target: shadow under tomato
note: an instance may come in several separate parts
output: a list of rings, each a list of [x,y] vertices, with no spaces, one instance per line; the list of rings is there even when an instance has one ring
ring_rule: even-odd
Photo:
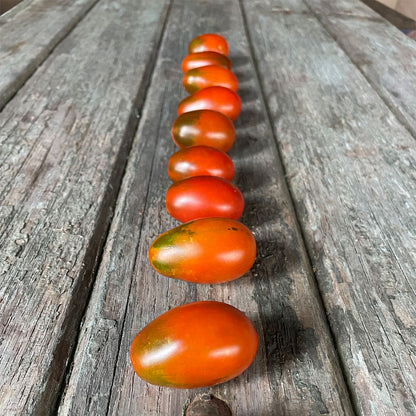
[[[238,130],[241,128],[245,128],[254,126],[264,122],[265,115],[263,114],[257,109],[252,106],[248,108],[244,106],[235,125],[238,136]]]
[[[229,57],[229,58],[232,63],[232,69],[234,72],[238,70],[239,68],[244,67],[249,65],[251,61],[250,60],[247,56],[243,55],[232,55],[232,53]]]
[[[269,315],[261,315],[261,322],[253,321],[259,334],[259,348],[256,358],[246,372],[230,382],[230,390],[235,391],[244,391],[246,384],[260,385],[269,384],[272,390],[269,398],[259,397],[255,415],[272,416],[283,414],[287,414],[287,405],[281,400],[282,396],[278,390],[283,379],[294,376],[295,371],[284,371],[288,368],[292,369],[295,361],[303,362],[302,356],[312,348],[316,348],[317,341],[312,328],[303,328],[292,309],[283,303],[275,307],[275,311]],[[298,380],[286,380],[291,384],[295,384]],[[238,416],[242,416],[246,413],[238,412]],[[237,396],[231,403],[238,401]],[[254,413],[247,413],[247,416],[252,416]]]
[[[252,81],[253,77],[251,73],[251,71],[247,71],[243,69],[239,69],[241,70],[237,70],[233,71],[236,77],[237,77],[238,83],[240,85],[248,83]],[[239,89],[239,94],[241,93]]]
[[[273,197],[268,197],[258,198],[249,194],[245,194],[245,204],[243,214],[239,221],[245,224],[254,232],[266,224],[273,224],[275,220],[278,216],[278,212],[273,204],[275,204]],[[260,238],[262,233],[257,233],[261,235],[256,235],[256,242]]]
[[[237,92],[241,99],[243,107],[244,107],[253,102],[258,100],[259,99],[258,92],[257,92],[250,86],[245,86],[239,79],[239,88]]]
[[[270,173],[266,167],[260,166],[253,166],[253,162],[249,159],[243,158],[240,153],[240,157],[234,157],[235,163],[236,171],[234,179],[234,183],[239,187],[242,192],[246,191],[249,195],[254,189],[258,194],[262,193],[259,187],[264,188],[265,193],[266,192],[272,180]]]

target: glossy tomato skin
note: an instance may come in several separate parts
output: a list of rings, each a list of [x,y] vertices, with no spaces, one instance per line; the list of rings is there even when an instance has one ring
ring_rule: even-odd
[[[166,194],[166,208],[169,214],[180,222],[186,222],[201,218],[214,217],[220,217],[238,219],[242,214],[244,207],[244,199],[239,189],[229,182],[221,178],[210,176],[199,176],[187,178],[171,185]]]
[[[214,65],[211,65],[193,69],[189,71],[184,75],[182,83],[186,91],[192,94],[204,88],[215,86],[220,86],[228,88],[234,91],[238,91],[238,81],[235,75],[228,69]]]
[[[232,120],[236,120],[241,110],[241,101],[238,95],[233,91],[228,88],[220,86],[211,86],[198,91],[182,100],[179,104],[178,109],[178,115],[191,111],[200,110],[204,109],[217,111],[227,116]]]
[[[244,275],[253,265],[256,255],[256,242],[250,230],[238,221],[225,218],[205,218],[183,224],[164,233],[155,239],[149,249],[149,260],[153,268],[160,273],[168,277],[196,283],[211,284],[232,281]]]
[[[203,34],[196,37],[189,43],[188,50],[188,54],[194,53],[210,51],[216,52],[224,55],[228,56],[228,45],[225,39],[221,36],[217,34],[207,33],[209,34]]]
[[[235,140],[235,129],[231,120],[226,116],[219,112],[211,110],[198,110],[182,113],[174,122],[171,131],[172,139],[179,148],[185,148],[197,145],[203,145],[213,147],[226,152],[231,148]]]
[[[179,388],[193,388],[209,386],[227,381],[237,376],[247,369],[254,359],[258,348],[258,335],[251,321],[238,309],[225,303],[212,301],[201,301],[187,304],[174,308],[156,318],[138,333],[131,344],[130,356],[133,367],[137,375],[149,383],[161,386]]]
[[[231,62],[228,57],[219,53],[210,51],[205,52],[193,53],[186,56],[182,61],[181,67],[183,72],[185,73],[192,69],[206,66],[210,65],[214,65],[229,69],[232,67]]]
[[[230,181],[233,179],[235,171],[234,165],[231,159],[226,153],[212,147],[204,146],[194,146],[177,151],[171,156],[168,163],[168,175],[172,181],[177,182],[195,176],[215,176]]]

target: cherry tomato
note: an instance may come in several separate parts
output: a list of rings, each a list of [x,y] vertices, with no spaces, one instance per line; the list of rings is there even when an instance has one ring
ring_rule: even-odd
[[[225,152],[231,148],[235,139],[235,129],[231,120],[226,116],[220,112],[209,110],[198,110],[184,113],[177,118],[174,123],[171,131],[172,139],[179,148],[184,148],[196,145],[204,145],[216,148]]]
[[[185,74],[183,78],[183,85],[186,91],[190,93],[193,93],[207,87],[216,86],[223,86],[237,92],[238,86],[238,81],[234,74],[228,69],[214,65],[206,66],[192,69]]]
[[[195,53],[209,51],[220,53],[224,55],[228,56],[228,45],[225,39],[221,36],[217,34],[212,34],[203,34],[193,39],[189,44],[188,49],[188,53]]]
[[[183,305],[172,309],[156,318],[138,333],[131,344],[130,356],[133,367],[137,375],[147,382],[155,385],[178,388],[193,388],[209,386],[225,382],[237,376],[249,367],[255,357],[258,346],[258,335],[251,321],[238,309],[225,303],[213,301],[201,301]]]
[[[231,63],[227,56],[223,55],[219,53],[210,51],[205,52],[193,53],[188,55],[183,59],[181,67],[183,72],[185,73],[192,69],[205,66],[211,65],[215,65],[223,67],[231,70]]]
[[[166,208],[169,214],[180,222],[186,222],[200,218],[213,217],[222,217],[236,219],[241,217],[244,207],[244,199],[239,189],[229,182],[223,179],[212,176],[199,176],[185,179],[171,185],[166,194]]]
[[[149,259],[152,266],[158,272],[168,277],[196,283],[212,284],[230,281],[238,278],[245,274],[253,265],[256,255],[256,241],[248,228],[239,222],[228,218],[205,218],[183,224],[159,236],[152,244],[149,250]]]
[[[232,120],[236,120],[241,110],[241,101],[238,95],[233,91],[228,88],[220,86],[211,86],[198,91],[182,100],[179,104],[178,109],[178,115],[191,111],[207,109],[208,110],[212,110],[220,112],[228,117]]]
[[[213,176],[222,178],[229,181],[233,179],[235,170],[234,165],[230,157],[225,153],[212,147],[204,146],[194,146],[177,151],[171,156],[168,163],[168,174],[171,180],[175,182],[191,177],[198,176]]]

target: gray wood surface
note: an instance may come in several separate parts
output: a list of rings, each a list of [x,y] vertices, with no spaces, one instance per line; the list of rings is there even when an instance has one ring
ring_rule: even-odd
[[[416,42],[405,35],[375,12],[358,0],[348,0],[347,4],[338,1],[324,0],[305,0],[327,30],[336,40],[352,61],[361,71],[372,86],[385,101],[391,110],[416,138]]]
[[[31,75],[52,50],[84,16],[97,0],[25,0],[8,13],[0,17],[0,110],[4,105],[16,92]]]
[[[44,63],[4,108],[0,115],[0,250],[2,254],[0,261],[0,415],[47,415],[54,406],[77,338],[79,326],[89,294],[95,269],[105,237],[136,125],[154,61],[167,10],[167,3],[130,0],[104,1],[99,3],[55,49]]]
[[[381,16],[399,29],[402,30],[416,30],[416,21],[408,17],[385,5],[377,0],[360,0]]]
[[[301,226],[341,357],[357,413],[363,415],[416,415],[415,383],[416,375],[415,357],[416,347],[416,285],[415,281],[416,259],[416,141],[386,105],[372,86],[314,16],[296,13],[272,14],[273,1],[259,11],[253,2],[245,1],[244,6],[251,40],[289,185]],[[389,65],[389,56],[379,63]],[[363,42],[357,42],[365,50]]]
[[[236,416],[307,415],[328,414],[348,415],[353,414],[309,264],[297,226],[274,141],[257,82],[238,2],[228,1],[206,2],[175,1],[170,13],[153,77],[123,183],[102,261],[79,341],[70,378],[59,411],[59,415],[81,414],[96,415],[180,415],[184,404],[198,393],[210,392],[225,400]],[[180,99],[186,95],[181,85],[180,63],[187,50],[187,45],[194,36],[206,32],[219,32],[229,40],[233,69],[239,79],[243,110],[236,124],[237,132],[236,143],[230,152],[237,169],[235,182],[245,196],[246,208],[241,221],[253,230],[258,244],[258,258],[251,272],[236,281],[219,285],[200,285],[169,279],[156,273],[147,261],[147,251],[155,236],[179,224],[166,213],[164,197],[170,183],[166,171],[168,158],[176,150],[169,133]],[[135,375],[129,360],[130,344],[138,331],[157,316],[175,306],[192,301],[209,299],[227,302],[244,311],[253,321],[260,335],[259,352],[252,366],[241,376],[227,383],[207,389],[177,390],[148,385]]]

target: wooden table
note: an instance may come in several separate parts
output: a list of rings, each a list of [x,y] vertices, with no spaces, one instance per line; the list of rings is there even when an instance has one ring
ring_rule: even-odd
[[[238,1],[136,0],[26,0],[0,18],[0,324],[0,415],[181,415],[185,404],[197,394],[208,392],[226,401],[235,416],[302,415],[416,415],[416,44],[358,0],[242,0]],[[253,270],[234,282],[218,285],[197,285],[160,276],[147,263],[147,248],[157,235],[179,224],[165,211],[164,198],[169,182],[166,172],[168,157],[176,150],[169,133],[179,101],[186,95],[181,85],[180,63],[193,36],[214,31],[228,38],[233,69],[239,80],[243,110],[236,124],[237,140],[230,153],[237,170],[235,183],[244,194],[246,205],[241,221],[254,232],[259,250]],[[134,374],[129,359],[129,346],[136,333],[159,314],[184,303],[207,299],[223,301],[240,308],[254,323],[260,336],[259,352],[252,366],[236,379],[209,389],[177,390],[147,385]]]

